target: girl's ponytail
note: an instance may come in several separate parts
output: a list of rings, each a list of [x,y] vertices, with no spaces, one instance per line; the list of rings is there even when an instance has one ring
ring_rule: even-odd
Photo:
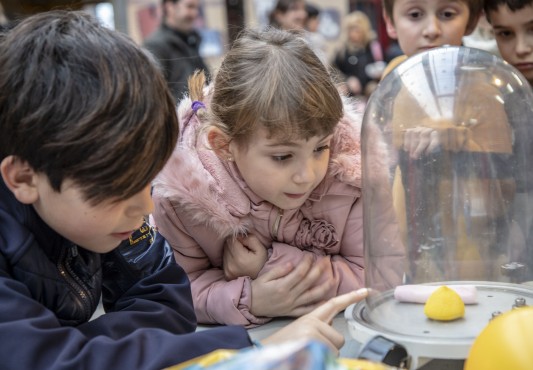
[[[197,101],[202,102],[204,99],[204,88],[206,80],[205,74],[203,70],[196,70],[188,79],[188,86],[190,98],[193,101]]]
[[[203,70],[196,70],[188,79],[189,96],[192,102],[192,108],[195,115],[201,120],[206,115],[205,104],[203,103],[204,97],[204,88],[206,80],[205,73]]]

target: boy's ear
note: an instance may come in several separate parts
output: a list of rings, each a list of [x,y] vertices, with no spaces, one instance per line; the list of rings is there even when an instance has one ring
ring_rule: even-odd
[[[398,37],[394,24],[392,20],[388,15],[384,9],[383,12],[383,18],[385,22],[386,26],[386,30],[389,37],[393,39],[398,39]]]
[[[209,145],[222,160],[232,160],[232,155],[229,148],[230,140],[226,134],[222,132],[218,127],[214,127],[209,129],[207,136],[208,141]]]
[[[0,172],[5,184],[19,202],[26,204],[32,204],[37,201],[39,197],[36,182],[36,174],[33,168],[26,162],[15,156],[9,156],[4,158],[0,164]]]

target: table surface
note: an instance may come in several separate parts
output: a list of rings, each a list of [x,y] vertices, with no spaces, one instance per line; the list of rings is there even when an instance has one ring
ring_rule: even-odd
[[[356,358],[358,355],[360,350],[361,344],[350,337],[346,320],[344,317],[344,313],[340,313],[333,319],[332,326],[345,336],[345,344],[340,350],[340,356],[347,358]],[[260,340],[268,336],[286,325],[292,321],[292,319],[275,319],[264,325],[247,330],[252,340]],[[456,360],[442,360],[432,360],[419,367],[419,370],[463,370],[464,361]],[[215,326],[211,325],[199,325],[197,330],[207,330]],[[103,309],[100,305],[93,318],[103,314]],[[419,361],[420,365],[423,361]]]
[[[361,344],[352,338],[349,332],[347,323],[344,317],[344,313],[340,313],[333,319],[332,326],[345,336],[345,344],[340,350],[340,357],[355,358],[358,356]],[[254,328],[248,330],[250,337],[254,340],[260,340],[268,336],[274,332],[285,326],[293,320],[291,319],[282,319],[278,318],[264,325]],[[450,360],[432,359],[422,365],[422,361],[418,360],[421,366],[417,370],[463,370],[464,364],[464,360]],[[105,313],[100,302],[97,310],[93,316],[95,318]],[[197,330],[205,330],[214,327],[211,325],[204,326],[199,325]],[[533,281],[523,284],[533,286]]]
[[[340,313],[333,319],[332,326],[345,336],[345,344],[340,350],[340,357],[351,358],[357,358],[360,350],[361,344],[350,337],[346,320],[344,317],[344,313]],[[257,327],[248,330],[250,337],[254,340],[260,340],[268,336],[286,325],[292,321],[291,319],[275,319],[264,325]],[[422,364],[423,361],[419,361],[420,365],[419,370],[462,370],[464,366],[464,360],[448,360],[434,359]]]
[[[340,356],[348,358],[357,358],[362,344],[353,339],[350,334],[348,329],[348,325],[344,317],[344,313],[340,313],[333,319],[332,326],[345,336],[345,344],[340,350]],[[464,366],[464,360],[430,359],[419,359],[418,363],[419,365],[418,370],[463,370]],[[274,320],[262,326],[254,328],[248,330],[252,340],[261,340],[292,321],[291,319],[274,319]],[[526,286],[533,287],[533,281],[521,283]]]

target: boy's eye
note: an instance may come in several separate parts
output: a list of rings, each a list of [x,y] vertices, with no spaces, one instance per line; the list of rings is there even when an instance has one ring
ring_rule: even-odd
[[[495,36],[499,38],[510,38],[512,36],[512,32],[507,30],[500,30],[495,33]]]

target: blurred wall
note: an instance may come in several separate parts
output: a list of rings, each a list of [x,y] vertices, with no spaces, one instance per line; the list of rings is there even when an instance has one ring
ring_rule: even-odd
[[[277,0],[202,0],[201,16],[197,25],[203,36],[202,52],[208,64],[215,70],[225,52],[229,49],[231,41],[243,24],[249,27],[265,27],[268,23],[268,15]],[[8,18],[26,15],[55,8],[85,9],[92,11],[97,3],[107,2],[113,4],[114,14],[114,27],[120,31],[125,32],[137,42],[140,43],[159,26],[161,18],[161,0],[8,0],[0,0],[0,6],[3,5],[4,11]],[[341,44],[343,37],[342,19],[352,9],[365,7],[367,3],[371,3],[382,0],[308,0],[312,4],[321,8],[320,32],[325,36],[328,44],[328,59],[331,59],[335,51]],[[228,18],[233,20],[238,19],[241,24],[228,24]],[[0,8],[0,24],[2,20],[2,13]]]

